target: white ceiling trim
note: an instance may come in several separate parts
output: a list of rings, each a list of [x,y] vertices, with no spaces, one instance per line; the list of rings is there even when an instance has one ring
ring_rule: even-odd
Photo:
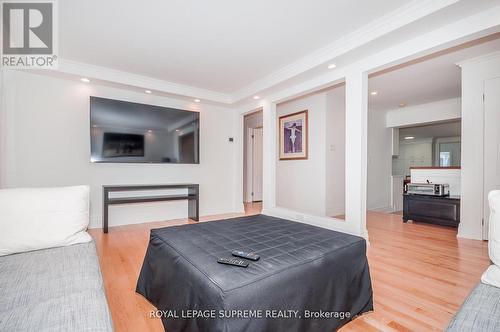
[[[89,79],[106,81],[136,87],[139,89],[156,91],[171,94],[200,99],[203,100],[227,104],[231,103],[231,99],[229,95],[209,90],[171,82],[109,68],[105,67],[87,64],[64,59],[59,59],[58,67],[57,71],[68,74],[89,78]]]
[[[252,83],[232,94],[227,94],[205,89],[162,80],[118,70],[64,59],[59,60],[58,71],[63,73],[86,77],[92,79],[106,81],[170,94],[177,95],[225,104],[231,104],[241,101],[290,78],[333,59],[338,56],[354,49],[383,35],[395,30],[416,20],[455,3],[460,0],[415,0],[345,36],[340,39],[273,73]]]
[[[486,54],[473,58],[469,59],[456,63],[458,66],[463,67],[464,65],[480,63],[481,62],[492,60],[497,58],[500,57],[500,51],[496,51],[498,52],[494,52],[487,54]]]
[[[427,33],[393,46],[382,51],[348,65],[326,73],[309,80],[290,86],[266,97],[269,101],[279,103],[325,87],[333,85],[345,79],[348,73],[353,72],[365,72],[369,73],[392,66],[454,46],[461,43],[481,37],[488,32],[492,33],[500,31],[500,5],[490,9],[449,24],[436,30]]]
[[[148,90],[224,104],[241,104],[250,97],[265,89],[312,68],[332,60],[337,56],[360,46],[384,34],[399,28],[416,20],[457,2],[458,0],[423,0],[413,2],[375,21],[331,44],[262,79],[255,82],[233,94],[227,94],[205,89],[162,80],[105,67],[87,64],[60,58],[57,71],[75,76],[121,84],[143,90]],[[342,80],[346,73],[354,68],[368,70],[381,65],[393,63],[396,59],[388,60],[396,54],[416,55],[415,51],[422,46],[422,38],[426,39],[424,44],[430,49],[439,45],[452,42],[456,38],[464,37],[499,24],[499,18],[494,16],[499,13],[500,7],[496,7],[486,12],[482,12],[456,22],[401,44],[394,46],[379,53],[346,66],[329,71],[315,78],[287,87],[266,98],[275,101],[288,99],[292,95],[297,95],[322,86],[327,86],[336,81]]]
[[[249,97],[306,71],[330,61],[339,56],[357,48],[386,34],[453,4],[460,0],[426,0],[420,1],[416,0],[381,17],[350,33],[330,44],[264,77],[235,92],[232,96],[233,103]]]

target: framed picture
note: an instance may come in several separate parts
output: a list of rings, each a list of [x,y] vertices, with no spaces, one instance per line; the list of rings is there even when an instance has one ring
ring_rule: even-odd
[[[279,117],[279,156],[280,160],[291,160],[308,159],[308,110],[303,111]]]

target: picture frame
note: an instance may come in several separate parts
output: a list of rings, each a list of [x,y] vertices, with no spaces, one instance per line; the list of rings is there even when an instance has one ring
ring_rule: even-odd
[[[308,160],[308,110],[304,110],[302,111],[285,115],[279,117],[278,123],[279,143],[279,160]]]

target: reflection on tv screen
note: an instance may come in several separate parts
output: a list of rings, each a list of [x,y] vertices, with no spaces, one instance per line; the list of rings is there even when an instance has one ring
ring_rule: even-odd
[[[199,113],[185,110],[135,103],[95,97],[90,97],[91,143],[91,162],[131,163],[176,163],[195,164],[199,163]]]

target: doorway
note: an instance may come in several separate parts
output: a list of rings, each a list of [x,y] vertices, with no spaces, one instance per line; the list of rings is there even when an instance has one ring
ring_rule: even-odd
[[[252,209],[259,208],[263,199],[263,117],[262,109],[244,116],[244,156],[243,171],[244,175],[243,188],[243,196],[246,209]]]

